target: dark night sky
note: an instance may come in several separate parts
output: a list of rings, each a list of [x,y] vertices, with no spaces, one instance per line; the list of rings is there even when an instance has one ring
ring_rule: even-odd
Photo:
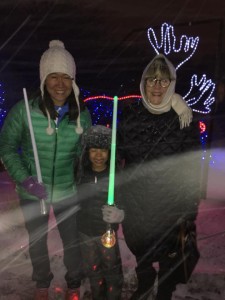
[[[1,0],[0,5],[0,22],[1,26],[0,45],[0,79],[6,87],[6,100],[9,107],[22,98],[22,88],[25,87],[31,93],[39,88],[39,61],[42,54],[48,47],[49,40],[60,39],[64,42],[66,47],[74,56],[77,67],[77,81],[79,86],[91,91],[93,95],[105,93],[109,95],[118,94],[123,95],[132,92],[138,93],[140,77],[144,67],[153,57],[155,53],[148,41],[146,32],[149,26],[159,30],[162,23],[166,22],[175,26],[175,33],[178,37],[182,34],[200,36],[200,42],[197,50],[191,61],[187,63],[178,72],[178,89],[183,89],[183,84],[188,77],[195,72],[208,74],[213,80],[217,80],[224,72],[224,43],[225,37],[224,28],[225,2],[220,0],[208,1],[201,0],[191,1],[169,0],[165,1],[161,0],[118,0],[110,1],[98,0],[92,1],[84,0],[80,1],[68,0],[22,0],[18,1],[10,0]],[[179,55],[174,58],[174,62],[180,59]]]

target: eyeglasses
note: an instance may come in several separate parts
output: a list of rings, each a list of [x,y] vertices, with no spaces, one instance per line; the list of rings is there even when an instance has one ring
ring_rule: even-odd
[[[161,87],[165,88],[169,86],[171,81],[170,79],[163,79],[151,78],[147,78],[146,81],[147,86],[152,87],[154,87],[157,83],[157,82],[159,83]]]

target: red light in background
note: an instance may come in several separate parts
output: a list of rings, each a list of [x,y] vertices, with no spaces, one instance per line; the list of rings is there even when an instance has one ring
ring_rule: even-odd
[[[200,121],[199,122],[200,133],[202,133],[206,131],[206,124],[204,122]]]

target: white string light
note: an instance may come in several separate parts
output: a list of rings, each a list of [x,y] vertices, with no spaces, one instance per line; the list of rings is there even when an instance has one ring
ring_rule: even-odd
[[[195,105],[200,102],[203,108],[202,110],[198,110],[193,107],[193,111],[200,113],[205,114],[209,113],[211,110],[210,106],[215,102],[215,98],[213,95],[213,93],[215,89],[215,83],[213,83],[211,79],[206,80],[208,79],[204,73],[198,82],[198,77],[195,73],[191,78],[190,84],[190,88],[186,95],[183,96],[187,103],[190,107]]]
[[[166,55],[170,54],[172,52],[178,53],[179,52],[183,52],[189,55],[175,67],[177,71],[180,67],[182,65],[192,57],[196,50],[199,42],[199,37],[188,37],[187,35],[183,35],[180,37],[180,41],[177,42],[176,36],[175,36],[174,32],[174,28],[173,26],[166,23],[163,23],[161,27],[161,40],[162,41],[158,42],[154,29],[150,27],[147,32],[148,38],[150,43],[157,54],[159,54],[159,50],[165,54]]]

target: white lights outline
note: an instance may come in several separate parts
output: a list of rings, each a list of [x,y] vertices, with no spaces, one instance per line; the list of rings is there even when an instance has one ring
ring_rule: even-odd
[[[161,27],[161,42],[159,43],[156,37],[156,35],[154,29],[150,27],[147,31],[148,38],[150,43],[157,54],[159,54],[159,50],[163,48],[163,53],[166,55],[170,54],[172,51],[176,53],[183,51],[189,55],[181,62],[175,67],[177,71],[180,67],[182,65],[191,58],[194,54],[197,48],[199,41],[199,37],[188,37],[187,35],[183,35],[180,37],[180,41],[178,43],[174,32],[174,28],[173,26],[166,23],[163,23]],[[178,44],[178,47],[175,45]]]
[[[211,112],[211,110],[210,106],[214,103],[215,99],[215,97],[213,97],[213,93],[215,89],[215,83],[213,83],[211,79],[206,80],[208,79],[204,73],[198,82],[198,75],[194,73],[191,78],[189,91],[183,97],[187,103],[190,107],[198,103],[206,96],[207,96],[204,101],[203,99],[204,110],[198,110],[194,108],[192,108],[193,111],[204,114]],[[196,91],[194,90],[198,90],[198,93],[196,97]],[[187,97],[192,96],[189,98]]]

